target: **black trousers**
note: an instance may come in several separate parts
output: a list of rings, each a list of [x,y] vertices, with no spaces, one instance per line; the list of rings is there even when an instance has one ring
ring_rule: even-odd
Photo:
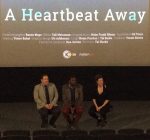
[[[98,119],[99,115],[103,120],[106,120],[106,115],[109,111],[110,109],[110,105],[108,104],[102,108],[99,112],[97,112],[95,107],[96,106],[92,105],[89,110],[89,115],[94,118],[97,119]]]
[[[45,107],[38,110],[39,113],[41,117],[42,123],[42,125],[48,125],[48,123],[52,125],[55,124],[55,123],[59,116],[61,112],[61,110],[59,106],[55,106],[50,110],[45,108]],[[48,116],[51,115],[53,116],[51,118],[49,122],[48,120]]]

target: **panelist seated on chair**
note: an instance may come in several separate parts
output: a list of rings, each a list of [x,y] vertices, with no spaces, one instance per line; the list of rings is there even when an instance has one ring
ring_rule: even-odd
[[[61,111],[59,106],[57,105],[58,97],[58,92],[56,87],[54,83],[50,83],[49,80],[49,78],[47,74],[43,74],[41,77],[41,83],[35,86],[34,89],[34,99],[37,105],[37,108],[42,120],[41,128],[46,128],[48,127],[48,123],[52,128],[56,128],[56,127],[55,123],[60,114]],[[52,115],[51,119],[48,121],[48,116],[51,115]]]
[[[107,120],[106,114],[107,116],[107,112],[109,112],[111,106],[110,105],[110,96],[107,88],[105,83],[104,82],[103,76],[98,74],[95,78],[97,86],[92,98],[92,105],[89,110],[89,115],[97,120],[97,126],[102,125],[100,126],[105,126],[106,122],[107,124],[106,118]]]
[[[63,105],[63,110],[62,110],[65,120],[66,118],[68,128],[77,129],[78,127],[78,122],[80,119],[82,115],[83,111],[83,89],[82,85],[77,82],[77,80],[76,76],[73,75],[69,77],[69,81],[65,85],[64,84],[62,89]]]

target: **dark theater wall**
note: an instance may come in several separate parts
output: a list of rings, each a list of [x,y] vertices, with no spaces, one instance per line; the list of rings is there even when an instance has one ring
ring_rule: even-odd
[[[40,82],[40,78],[41,74],[46,73],[49,75],[51,81],[55,83],[58,89],[60,96],[60,101],[61,99],[61,88],[62,86],[67,80],[68,75],[73,74],[74,74],[78,77],[78,81],[84,86],[84,96],[85,100],[90,100],[91,96],[94,91],[95,86],[94,75],[98,74],[98,73],[102,74],[105,78],[108,87],[109,87],[112,100],[149,100],[150,98],[150,67],[44,67],[40,68],[36,67],[29,68],[25,67],[27,68],[0,68],[0,102],[32,102],[33,100],[33,91],[34,85]]]

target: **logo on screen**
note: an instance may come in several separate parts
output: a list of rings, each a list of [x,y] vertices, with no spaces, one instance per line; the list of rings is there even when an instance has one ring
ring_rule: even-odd
[[[72,55],[71,51],[67,50],[66,49],[63,53],[63,57],[67,59],[71,58]]]

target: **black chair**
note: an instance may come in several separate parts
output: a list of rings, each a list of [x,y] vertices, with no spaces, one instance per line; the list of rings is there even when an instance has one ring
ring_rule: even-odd
[[[69,136],[87,136],[88,134],[88,132],[83,130],[64,130],[66,131],[62,131],[61,135],[64,137]]]
[[[131,128],[129,129],[120,129],[118,132],[118,134],[127,135],[140,135],[144,134],[144,130],[135,128]]]
[[[109,135],[105,134],[103,134],[99,136],[99,140],[123,140],[119,138],[120,139],[116,139],[118,138],[116,134],[107,134]]]
[[[35,136],[34,135],[33,140],[62,140],[64,139],[60,136],[55,136],[57,135],[54,136],[47,135],[43,136]]]
[[[59,136],[59,132],[58,131],[50,130],[36,130],[34,131],[33,131],[32,135],[34,136],[32,137],[37,136]]]
[[[7,131],[3,131],[3,137],[10,136],[30,136],[30,131],[28,130],[5,130]]]
[[[150,140],[150,129],[147,129],[146,131],[145,138],[146,136],[146,140]]]
[[[96,136],[107,135],[115,135],[116,134],[115,130],[111,129],[102,129],[98,130],[99,129],[90,131],[90,133],[88,134]]]
[[[112,138],[111,140],[150,140],[148,139],[147,138],[145,134],[131,134],[133,135],[129,134],[130,135],[124,134],[126,135],[122,134],[117,134],[119,135],[115,135],[114,139]]]
[[[28,136],[5,136],[7,137],[2,137],[2,140],[30,140],[32,139]]]
[[[146,131],[147,132],[145,133],[150,135],[150,129],[147,129]]]
[[[79,136],[76,135],[72,136],[74,135],[70,136],[66,136],[65,139],[66,140],[99,140],[98,136],[82,135],[77,135]]]

